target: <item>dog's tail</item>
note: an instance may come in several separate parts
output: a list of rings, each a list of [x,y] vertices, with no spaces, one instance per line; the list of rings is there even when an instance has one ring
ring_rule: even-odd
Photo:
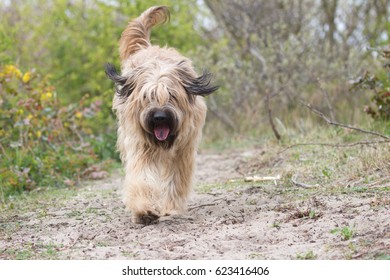
[[[168,8],[165,6],[155,6],[150,8],[144,12],[137,18],[129,22],[127,27],[123,32],[121,38],[119,42],[119,50],[121,61],[125,60],[131,55],[139,50],[150,46],[150,34],[152,27],[166,22],[169,20],[170,16]]]

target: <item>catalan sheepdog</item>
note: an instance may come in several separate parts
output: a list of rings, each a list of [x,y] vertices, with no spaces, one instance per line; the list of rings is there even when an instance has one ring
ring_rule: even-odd
[[[169,18],[169,9],[164,6],[156,6],[148,9],[137,18],[129,22],[119,41],[119,51],[121,62],[121,73],[117,72],[112,64],[106,64],[106,74],[115,84],[116,91],[113,101],[113,109],[116,113],[118,125],[118,136],[117,145],[125,171],[123,190],[123,200],[126,207],[132,214],[132,221],[136,223],[149,224],[156,221],[159,217],[182,214],[186,207],[186,202],[192,186],[197,148],[202,136],[202,130],[205,120],[207,108],[203,97],[214,92],[218,88],[210,84],[211,76],[206,70],[199,76],[195,71],[190,60],[180,54],[173,48],[155,46],[150,43],[151,27],[167,22]]]

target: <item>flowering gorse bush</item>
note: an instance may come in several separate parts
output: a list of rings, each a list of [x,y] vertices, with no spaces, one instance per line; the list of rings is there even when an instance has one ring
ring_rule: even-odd
[[[25,190],[31,190],[39,186],[60,186],[67,182],[75,182],[88,166],[96,162],[97,156],[93,147],[94,136],[90,125],[94,116],[98,114],[101,109],[101,100],[91,101],[90,96],[85,96],[76,104],[64,106],[58,101],[56,89],[48,81],[48,77],[42,77],[34,70],[23,72],[14,65],[2,65],[0,69],[0,196],[0,201],[3,201],[11,194]]]

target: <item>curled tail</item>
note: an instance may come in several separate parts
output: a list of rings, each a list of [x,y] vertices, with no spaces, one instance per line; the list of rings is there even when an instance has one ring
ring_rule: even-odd
[[[146,47],[150,46],[150,36],[151,28],[157,25],[162,24],[168,21],[170,16],[168,8],[165,6],[155,6],[150,8],[144,12],[137,18],[129,22],[126,28],[123,32],[121,38],[119,42],[119,49],[120,57],[121,61],[125,60],[132,54]]]

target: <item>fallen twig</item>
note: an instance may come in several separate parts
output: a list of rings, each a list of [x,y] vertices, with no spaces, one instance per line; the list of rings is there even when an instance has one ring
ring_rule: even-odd
[[[357,180],[348,182],[346,186],[347,188],[351,187],[352,188],[357,184],[358,184],[364,181],[364,178],[360,178]]]
[[[302,183],[297,181],[298,174],[294,174],[291,179],[292,183],[297,186],[299,187],[308,188],[318,187],[320,185],[318,184],[314,184],[314,185]]]
[[[192,207],[188,208],[188,211],[191,211],[198,208],[211,206],[215,206],[217,204],[213,203],[208,203],[210,204],[205,204],[199,205]]]
[[[279,175],[275,176],[265,176],[261,177],[259,176],[255,176],[245,177],[244,180],[246,182],[252,182],[269,181],[274,181],[274,184],[277,185],[277,183],[276,181],[281,179],[281,176]]]

